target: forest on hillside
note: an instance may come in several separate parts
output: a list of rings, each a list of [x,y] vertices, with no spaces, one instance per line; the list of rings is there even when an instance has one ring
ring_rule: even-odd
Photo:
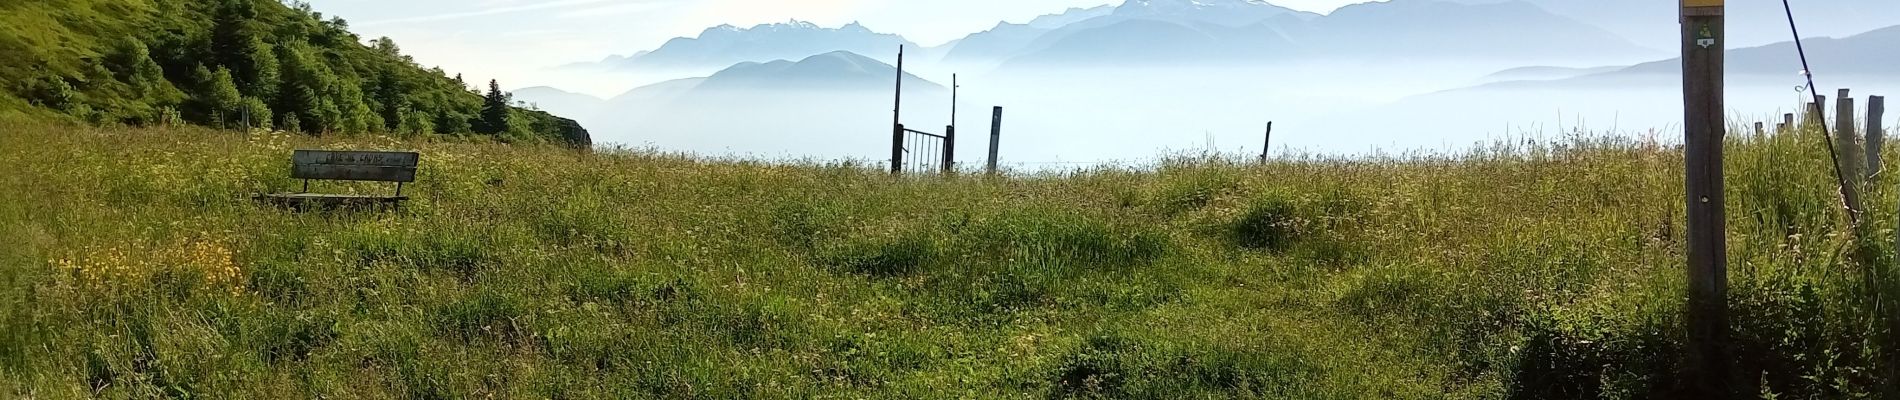
[[[422,68],[387,36],[364,42],[341,17],[326,17],[304,3],[269,0],[29,0],[0,2],[0,88],[0,113],[85,121],[93,124],[164,125],[184,123],[225,128],[261,128],[316,134],[329,132],[386,133],[407,136],[432,135],[489,135],[507,142],[554,142],[583,147],[592,144],[588,132],[573,120],[518,107],[494,80],[487,82],[488,93],[473,90],[460,75],[450,76],[439,68]]]

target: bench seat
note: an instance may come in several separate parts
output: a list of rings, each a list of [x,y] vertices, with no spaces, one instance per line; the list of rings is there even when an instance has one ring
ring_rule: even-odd
[[[301,210],[397,206],[410,198],[402,195],[402,184],[414,181],[420,159],[419,153],[409,152],[296,150],[292,157],[292,178],[304,180],[304,190],[296,193],[256,194],[253,199],[264,203]],[[395,195],[387,196],[309,193],[310,180],[396,182]]]

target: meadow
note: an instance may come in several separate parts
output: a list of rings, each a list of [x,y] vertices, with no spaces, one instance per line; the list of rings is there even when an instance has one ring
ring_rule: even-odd
[[[310,136],[181,128],[101,128],[0,119],[0,398],[1250,398],[1363,399],[1666,398],[1676,391],[1684,286],[1682,158],[1669,140],[1581,135],[1486,144],[1455,155],[1416,153],[1346,158],[1293,154],[1264,164],[1221,157],[1173,157],[1153,168],[1102,168],[1005,176],[891,177],[873,163],[748,163],[617,148],[589,152],[444,137]],[[1751,393],[1766,398],[1900,398],[1893,274],[1897,181],[1886,174],[1867,184],[1868,223],[1855,230],[1840,210],[1826,153],[1812,135],[1732,135],[1727,144],[1733,352]],[[290,151],[301,148],[420,151],[423,167],[401,210],[298,213],[257,205],[250,194],[298,190],[288,171]],[[382,194],[389,185],[325,182],[314,191]]]

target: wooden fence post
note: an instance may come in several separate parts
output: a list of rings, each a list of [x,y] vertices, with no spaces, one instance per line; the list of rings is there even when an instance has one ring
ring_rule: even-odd
[[[1766,135],[1765,123],[1758,121],[1754,123],[1754,135],[1756,140],[1759,141],[1765,137]]]
[[[997,173],[998,165],[998,156],[1003,113],[1003,107],[999,106],[995,106],[993,110],[991,132],[988,151],[986,170],[988,174],[993,174]]]
[[[1263,164],[1267,162],[1270,156],[1271,148],[1271,137],[1273,129],[1273,122],[1269,121],[1266,126],[1265,135],[1262,152],[1260,158],[1260,162]]]
[[[1857,133],[1855,100],[1850,96],[1850,89],[1840,89],[1836,101],[1834,135],[1841,165],[1841,171],[1845,176],[1856,195],[1848,197],[1858,199],[1858,193],[1865,176],[1864,154],[1859,143],[1860,138]],[[1849,204],[1850,208],[1857,212],[1862,209],[1858,201]]]
[[[1882,158],[1882,153],[1884,149],[1885,133],[1883,124],[1884,114],[1884,96],[1869,96],[1866,108],[1866,141],[1865,145],[1867,162],[1867,170],[1869,179],[1882,172],[1884,166]]]
[[[1813,96],[1813,101],[1807,104],[1807,111],[1804,115],[1801,123],[1803,130],[1820,130],[1824,128],[1823,123],[1824,119],[1823,116],[1826,110],[1826,95],[1818,95]]]

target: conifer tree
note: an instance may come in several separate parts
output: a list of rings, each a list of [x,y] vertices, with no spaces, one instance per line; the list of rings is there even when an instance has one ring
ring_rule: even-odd
[[[393,131],[401,130],[406,112],[409,107],[408,102],[404,95],[404,84],[397,76],[394,68],[384,68],[379,71],[374,94],[372,99],[378,108],[378,112],[382,118],[386,129]]]
[[[511,95],[501,90],[497,80],[491,80],[488,93],[484,97],[484,102],[480,117],[482,121],[477,128],[479,133],[488,134],[498,134],[509,130],[509,106]]]

